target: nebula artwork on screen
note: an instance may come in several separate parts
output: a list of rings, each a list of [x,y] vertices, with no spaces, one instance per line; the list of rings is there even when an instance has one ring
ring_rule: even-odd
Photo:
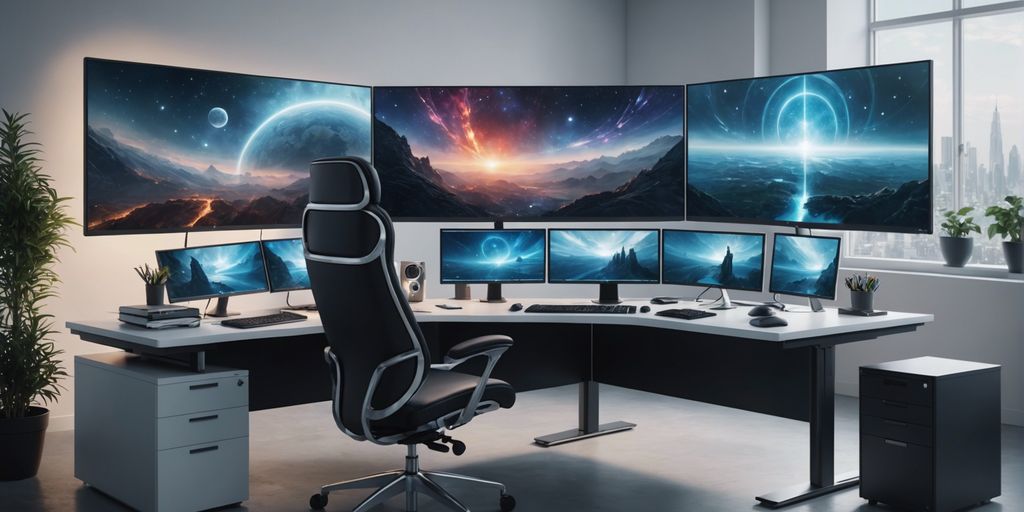
[[[310,289],[310,282],[307,270],[302,241],[299,237],[290,239],[270,240],[262,241],[269,285],[272,292],[306,289]]]
[[[545,278],[545,229],[461,230],[446,230],[441,230],[441,283],[494,283],[543,282]]]
[[[88,234],[112,234],[130,232],[161,232],[253,227],[297,227],[308,198],[308,165],[315,158],[349,155],[370,158],[371,148],[370,88],[363,87],[115,61],[85,59],[86,105],[86,229]]]
[[[740,80],[688,86],[687,93],[687,126],[688,144],[687,219],[804,225],[842,225],[859,229],[906,232],[931,232],[930,138],[931,134],[931,65],[929,61],[808,74]]]
[[[587,229],[573,230],[551,229],[549,233],[549,282],[612,283],[659,283],[659,232],[655,230],[593,230]]]
[[[776,234],[774,244],[769,291],[774,293],[830,299],[834,299],[838,274],[840,253],[840,238],[799,236]]]
[[[384,208],[396,219],[406,219],[669,218],[683,218],[685,147],[683,140],[683,87],[595,86],[591,87],[374,87],[374,163],[382,182]]]
[[[763,284],[764,256],[764,234],[664,230],[662,282],[669,284],[707,286],[737,290],[761,291]]]
[[[202,298],[264,292],[268,290],[264,261],[259,242],[245,242],[241,243],[179,249],[157,252],[157,260],[160,267],[169,267],[170,275],[167,284],[168,297],[173,302]]]

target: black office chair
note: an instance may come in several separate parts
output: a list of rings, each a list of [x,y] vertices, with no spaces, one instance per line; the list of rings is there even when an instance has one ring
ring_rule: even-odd
[[[446,353],[443,364],[432,364],[428,347],[404,295],[393,262],[394,235],[392,222],[380,205],[380,181],[374,168],[362,158],[344,157],[313,161],[310,168],[310,197],[303,219],[303,242],[311,286],[329,345],[324,353],[333,379],[333,415],[339,429],[354,439],[382,445],[407,444],[406,468],[325,486],[310,498],[310,508],[324,509],[330,492],[351,489],[377,489],[354,510],[362,512],[404,492],[408,512],[417,510],[417,493],[425,494],[454,511],[470,510],[434,481],[447,479],[479,483],[499,489],[501,511],[513,510],[515,501],[503,484],[455,474],[420,471],[416,446],[421,443],[434,450],[462,455],[466,446],[444,432],[463,426],[479,414],[513,406],[516,392],[508,383],[488,377],[500,357],[514,343],[510,337],[499,335],[484,336],[461,342]],[[482,377],[450,371],[467,360],[482,356],[488,358]]]

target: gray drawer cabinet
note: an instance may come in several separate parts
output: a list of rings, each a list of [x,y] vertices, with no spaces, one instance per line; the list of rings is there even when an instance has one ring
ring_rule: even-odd
[[[185,368],[124,353],[108,353],[75,357],[75,477],[131,507],[144,512],[193,512],[242,502],[248,499],[248,371],[209,367],[206,373],[194,373]]]

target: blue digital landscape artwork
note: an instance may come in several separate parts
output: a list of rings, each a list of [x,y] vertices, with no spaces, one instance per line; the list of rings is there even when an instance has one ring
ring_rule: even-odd
[[[447,283],[500,282],[543,282],[545,277],[545,231],[541,229],[525,229],[521,230],[441,230],[441,281]]]
[[[655,283],[659,281],[659,234],[657,230],[550,230],[549,282],[574,282]]]
[[[284,291],[310,288],[310,281],[307,271],[302,242],[300,238],[269,240],[262,242],[267,269],[268,280],[272,291]]]
[[[240,294],[267,291],[267,285],[263,257],[258,242],[244,243],[190,248],[157,252],[158,265],[170,268],[170,275],[167,285],[168,297],[173,301],[185,300],[215,296]]]
[[[927,61],[811,74],[740,80],[690,86],[687,93],[688,139],[687,218],[743,220],[750,222],[857,225],[891,231],[929,231],[931,227],[931,190],[930,177],[931,63]]]
[[[760,234],[729,233],[665,230],[663,246],[663,283],[708,286],[740,290],[762,291],[763,278],[764,236]]]
[[[778,234],[775,239],[769,289],[773,293],[777,293],[833,299],[835,295],[835,289],[839,264],[839,255],[840,239],[836,238],[796,236]]]

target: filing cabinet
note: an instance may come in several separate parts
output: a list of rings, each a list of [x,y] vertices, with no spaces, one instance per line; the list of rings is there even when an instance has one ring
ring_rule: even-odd
[[[931,512],[948,512],[987,502],[1000,494],[1000,366],[932,357],[922,357],[860,367],[860,496],[873,503],[880,502],[903,509]]]
[[[124,353],[108,353],[75,357],[75,477],[127,505],[144,512],[190,512],[239,503],[248,499],[248,371],[209,367],[205,373],[194,373],[184,367]]]

